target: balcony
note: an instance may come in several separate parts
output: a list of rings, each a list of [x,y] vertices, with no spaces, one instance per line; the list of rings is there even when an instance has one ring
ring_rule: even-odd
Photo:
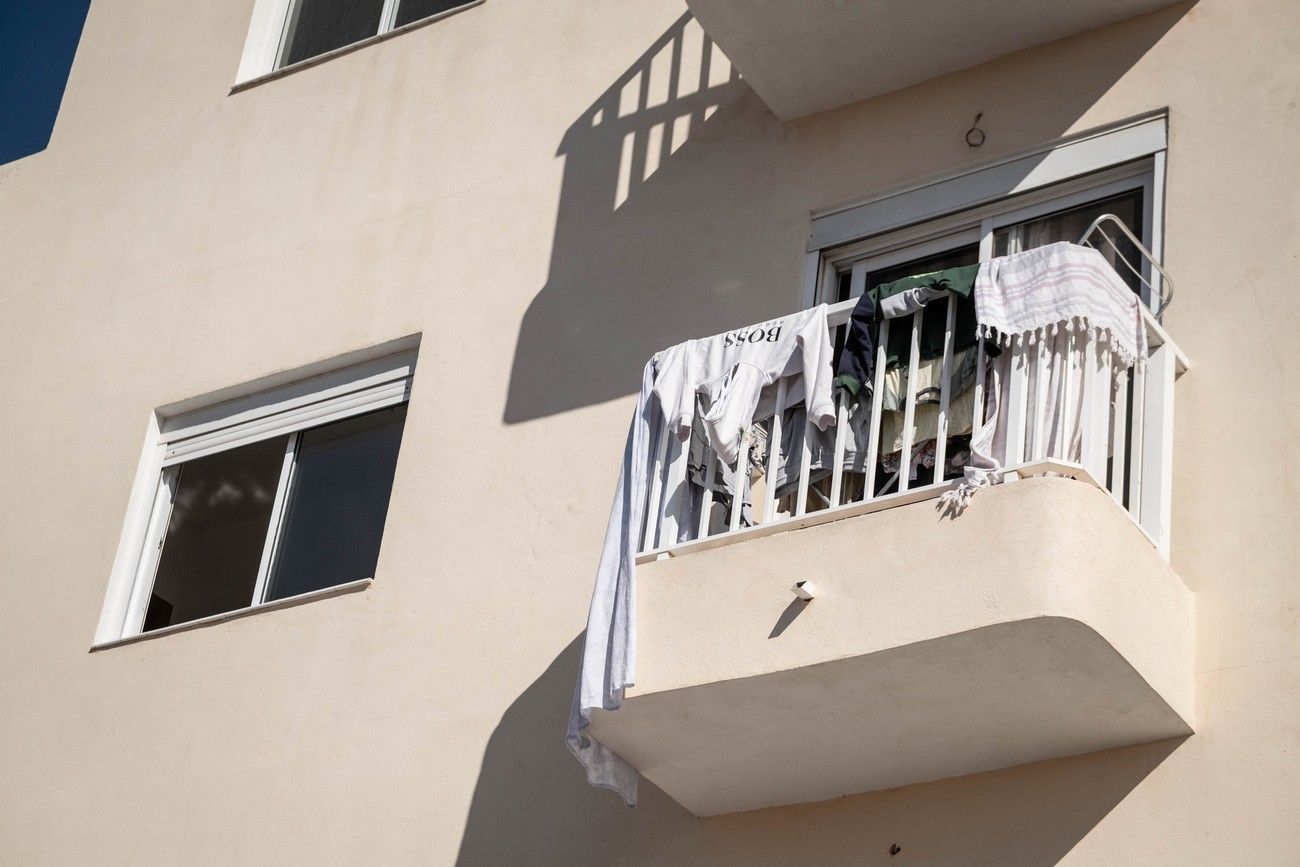
[[[961,453],[910,473],[900,456],[919,452],[921,413],[913,388],[891,428],[878,374],[866,463],[846,460],[844,396],[828,468],[810,455],[813,432],[805,434],[796,479],[781,474],[772,448],[731,470],[666,437],[659,444],[637,581],[639,671],[618,712],[593,711],[590,733],[693,813],[702,816],[819,800],[1188,735],[1193,721],[1194,598],[1168,564],[1174,382],[1187,363],[1156,318],[1143,308],[1147,362],[1114,378],[1084,334],[1069,338],[1087,361],[1078,376],[1079,439],[1061,447],[1034,424],[1052,378],[1043,344],[1006,350],[1009,431],[998,459],[1007,470],[1003,484],[984,488],[960,515],[939,508],[941,495],[959,483]],[[943,370],[953,367],[954,298],[934,299],[911,317],[882,322],[877,346],[883,354],[890,327],[908,329],[914,347],[926,316],[945,318]],[[932,431],[959,431],[966,406],[944,385]],[[782,428],[801,423],[796,409],[755,425],[754,439],[782,443]],[[848,319],[851,302],[832,306],[829,322],[834,332]],[[789,590],[798,581],[812,582],[814,599],[797,600]],[[916,384],[918,359],[914,352],[900,356]],[[716,484],[733,471],[730,492]]]
[[[980,3],[955,3],[950,0],[850,0],[846,2],[754,3],[743,0],[688,0],[688,5],[709,37],[719,46],[760,97],[781,120],[789,120],[866,99],[1009,54],[1171,5],[1169,0],[1091,0],[1085,3],[1012,0],[990,0]]]

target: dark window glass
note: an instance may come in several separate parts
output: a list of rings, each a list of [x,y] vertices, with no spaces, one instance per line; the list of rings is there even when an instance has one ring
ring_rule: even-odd
[[[297,0],[289,27],[282,65],[289,65],[365,39],[378,33],[383,0]]]
[[[400,0],[396,18],[395,26],[399,27],[467,4],[466,0]]]
[[[303,431],[296,452],[295,469],[266,600],[280,599],[374,575],[406,412],[405,404]]]
[[[849,299],[851,292],[851,273],[849,270],[838,273],[835,302],[841,302]]]
[[[279,437],[192,460],[181,467],[144,624],[145,631],[247,607],[251,602],[286,447],[286,438]]]

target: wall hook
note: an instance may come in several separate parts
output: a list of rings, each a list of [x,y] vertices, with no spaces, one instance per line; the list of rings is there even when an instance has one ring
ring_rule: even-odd
[[[985,133],[978,126],[982,118],[982,112],[978,112],[971,127],[965,134],[965,140],[968,146],[972,148],[977,148],[983,145],[986,139]]]

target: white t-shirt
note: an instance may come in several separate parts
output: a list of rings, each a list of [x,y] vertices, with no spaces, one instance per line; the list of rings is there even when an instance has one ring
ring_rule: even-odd
[[[651,452],[660,424],[686,441],[695,419],[696,394],[703,395],[704,412],[700,420],[711,445],[733,463],[745,428],[754,420],[776,411],[776,383],[788,377],[785,405],[793,405],[809,394],[810,416],[823,431],[836,414],[830,396],[831,350],[824,306],[812,310],[702,340],[688,341],[658,353],[645,367],[637,407],[629,434],[592,595],[582,661],[566,736],[569,747],[586,768],[589,783],[620,792],[628,804],[635,803],[638,776],[629,764],[584,731],[594,709],[614,710],[620,706],[625,688],[635,683],[636,652],[635,555],[639,544],[653,462]],[[658,399],[662,420],[652,404]]]
[[[831,393],[832,353],[824,304],[795,314],[707,338],[687,341],[664,351],[654,389],[670,428],[684,442],[689,436],[696,417],[696,395],[701,396],[701,422],[706,440],[725,462],[733,464],[739,451],[741,438],[750,424],[806,399],[809,419],[823,430],[836,418]],[[788,378],[784,406],[776,406],[777,382]]]

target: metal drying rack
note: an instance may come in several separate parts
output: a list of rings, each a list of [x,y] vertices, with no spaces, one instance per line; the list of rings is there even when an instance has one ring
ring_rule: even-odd
[[[1151,311],[1158,323],[1175,295],[1173,282],[1158,260],[1118,216],[1107,213],[1097,217],[1082,235],[1078,243],[1102,251],[1092,236],[1099,235],[1108,244],[1118,258],[1149,290],[1153,299],[1159,298],[1159,305]],[[1130,262],[1115,240],[1103,227],[1110,224],[1131,242],[1150,268],[1148,272]],[[1158,273],[1159,279],[1152,283]]]

